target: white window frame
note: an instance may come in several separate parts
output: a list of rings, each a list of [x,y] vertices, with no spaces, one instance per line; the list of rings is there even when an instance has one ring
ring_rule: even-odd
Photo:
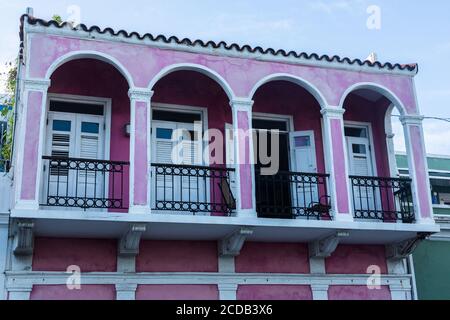
[[[45,120],[47,124],[48,114],[49,116],[50,101],[70,102],[84,104],[102,104],[104,108],[104,113],[103,115],[105,128],[100,128],[100,130],[104,130],[104,153],[103,160],[110,160],[110,151],[111,129],[111,120],[112,114],[111,110],[112,100],[111,98],[79,95],[47,93]],[[43,202],[45,184],[45,175],[42,167],[42,175],[39,198],[41,203]],[[42,153],[47,153],[48,144],[47,127],[44,136],[44,146],[42,149]],[[109,188],[109,174],[107,174],[105,181],[105,192],[107,192],[107,188]],[[63,115],[71,115],[74,113],[61,112],[57,112]],[[82,208],[73,208],[73,210],[85,211]],[[97,209],[100,211],[105,211],[109,209]],[[41,154],[40,159],[41,157],[46,154]],[[53,209],[58,209],[58,206]]]

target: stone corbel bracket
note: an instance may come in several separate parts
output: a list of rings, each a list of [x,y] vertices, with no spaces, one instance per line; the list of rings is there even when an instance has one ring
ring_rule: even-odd
[[[340,231],[335,234],[326,238],[309,243],[309,254],[311,258],[323,258],[330,257],[331,255],[336,249],[341,239],[349,236],[349,231]]]
[[[136,256],[139,252],[139,247],[142,234],[147,230],[146,224],[131,224],[128,231],[124,234],[120,240],[118,251],[119,255],[126,256]]]
[[[431,235],[428,233],[418,233],[416,237],[412,239],[407,240],[397,243],[386,246],[386,258],[394,260],[401,260],[406,258],[413,253],[413,252],[421,242]]]
[[[247,237],[253,235],[253,229],[249,228],[244,228],[244,227],[237,230],[231,234],[227,236],[219,242],[219,254],[222,256],[230,256],[234,257],[239,255],[243,245]]]
[[[14,254],[17,256],[23,256],[32,255],[34,246],[34,222],[31,220],[18,220],[15,225],[14,233],[16,238],[14,250]]]

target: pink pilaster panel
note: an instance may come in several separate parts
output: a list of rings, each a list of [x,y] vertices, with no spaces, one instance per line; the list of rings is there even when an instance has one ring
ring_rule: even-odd
[[[136,272],[218,272],[217,243],[213,241],[141,241],[140,252],[136,259]]]
[[[306,244],[282,243],[268,243],[246,242],[241,250],[240,255],[235,258],[235,268],[237,273],[279,273],[300,274],[309,273],[308,249]]]
[[[81,288],[78,290],[69,290],[66,285],[34,285],[30,296],[30,300],[115,300],[116,297],[114,285],[81,285]]]
[[[347,186],[348,180],[348,173],[346,172],[345,159],[345,145],[343,140],[342,123],[341,119],[331,119],[330,122],[331,129],[332,149],[334,172],[334,178],[336,186],[336,195],[337,199],[338,211],[341,214],[349,214],[350,210],[349,211],[348,192]]]
[[[219,296],[218,292],[217,285],[139,285],[136,292],[136,300],[218,300]]]
[[[237,300],[312,300],[312,294],[310,286],[300,285],[239,285],[237,292]]]
[[[387,274],[387,268],[385,250],[383,246],[359,245],[339,245],[331,257],[326,258],[325,262],[327,274],[367,274],[369,266],[377,266],[382,274]]]
[[[383,286],[379,289],[375,289],[371,290],[365,286],[330,286],[328,292],[328,299],[331,300],[391,300],[391,296],[390,291],[388,286]]]
[[[74,265],[79,266],[82,272],[115,272],[117,269],[117,240],[85,239],[38,238],[35,239],[32,267],[32,271],[66,271],[69,266]]]
[[[251,133],[249,130],[249,121],[250,121],[248,112],[244,111],[238,111],[237,117],[238,119],[238,124],[239,134],[238,138],[239,142],[239,155],[240,177],[240,182],[241,192],[240,196],[241,202],[241,209],[252,209],[252,186],[253,184],[251,171],[250,146],[249,141]]]
[[[426,167],[424,157],[425,151],[423,147],[422,141],[423,141],[420,127],[416,125],[410,125],[409,128],[410,136],[410,140],[412,144],[413,152],[413,157],[415,169],[417,189],[419,201],[420,214],[422,218],[431,218],[431,211],[429,199],[430,195],[430,191],[427,186]]]
[[[148,164],[149,162],[147,150],[148,146],[148,129],[147,127],[149,119],[148,111],[149,107],[146,102],[135,102],[135,134],[134,157],[134,205],[147,205],[148,191],[147,187],[148,185]]]
[[[23,200],[34,200],[36,196],[37,164],[38,160],[38,152],[40,132],[40,125],[41,115],[43,111],[42,106],[43,92],[31,91],[28,94],[26,121],[25,127],[26,127],[24,146],[23,163],[22,171],[21,198]]]

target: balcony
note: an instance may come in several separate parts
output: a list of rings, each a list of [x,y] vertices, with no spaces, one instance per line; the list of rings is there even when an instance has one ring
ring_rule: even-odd
[[[227,216],[231,215],[236,208],[236,203],[231,186],[231,176],[234,175],[234,169],[215,167],[187,165],[178,165],[154,163],[152,165],[153,184],[152,188],[153,202],[153,206],[152,210],[156,212],[169,213],[186,213],[194,215],[206,215],[204,214]]]
[[[273,218],[296,219],[298,218],[320,220],[331,220],[330,209],[330,197],[327,191],[327,187],[329,175],[324,174],[286,172],[280,172],[275,175],[262,175],[259,169],[255,173],[257,199],[256,208],[259,218]]]
[[[43,156],[44,172],[42,201],[41,205],[47,207],[58,207],[79,208],[84,210],[91,209],[126,209],[127,207],[125,199],[124,174],[125,169],[129,167],[129,162],[114,161],[48,156]]]
[[[405,178],[384,178],[378,177],[350,176],[352,191],[352,196],[354,212],[354,218],[358,220],[389,222],[393,223],[397,222],[408,223],[414,223],[415,219],[411,188],[411,179]]]

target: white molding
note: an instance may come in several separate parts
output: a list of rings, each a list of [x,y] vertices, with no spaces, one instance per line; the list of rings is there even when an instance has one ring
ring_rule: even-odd
[[[153,41],[147,38],[141,39],[135,37],[124,37],[123,35],[113,36],[108,33],[103,34],[96,31],[86,32],[82,30],[73,29],[69,27],[63,28],[58,28],[54,26],[48,26],[32,25],[25,23],[25,30],[26,34],[37,33],[83,39],[91,41],[102,41],[131,44],[132,45],[142,45],[169,50],[205,54],[215,56],[222,56],[236,58],[249,59],[261,61],[266,61],[325,68],[377,74],[399,75],[403,76],[414,77],[418,71],[400,70],[388,70],[385,68],[366,66],[368,65],[361,66],[357,64],[351,64],[347,62],[337,62],[319,61],[311,59],[292,57],[293,56],[286,57],[278,55],[269,54],[253,53],[246,50],[240,51],[234,48],[228,49],[224,49],[223,44],[218,48],[208,45],[206,48],[187,44],[167,43],[161,40]]]
[[[143,285],[148,284],[238,284],[244,285],[261,284],[274,285],[272,284],[285,285],[293,284],[302,285],[309,285],[313,282],[332,285],[353,285],[358,286],[367,284],[367,280],[374,275],[370,274],[330,274],[322,275],[300,274],[258,273],[224,273],[190,272],[159,272],[137,273],[105,272],[89,272],[80,274],[84,284],[118,284],[122,283]],[[6,271],[7,280],[6,284],[8,290],[26,287],[33,285],[51,285],[66,284],[67,278],[67,272],[43,272],[39,271],[27,272],[14,272]],[[380,278],[381,285],[400,284],[411,280],[411,275],[386,275],[382,274]]]
[[[330,257],[337,247],[341,239],[349,237],[349,231],[340,231],[335,234],[327,237],[323,239],[317,240],[309,244],[309,254],[310,258],[323,258]]]
[[[183,70],[186,71],[195,71],[200,73],[210,78],[215,81],[220,85],[227,95],[230,100],[235,99],[235,95],[233,90],[226,80],[217,72],[205,66],[200,64],[188,63],[178,63],[176,64],[168,65],[160,70],[151,80],[147,87],[150,89],[153,89],[157,82],[169,74],[174,72]]]
[[[136,256],[139,252],[139,247],[142,234],[147,230],[146,224],[140,224],[136,223],[130,225],[128,231],[123,236],[120,240],[119,245],[119,255],[128,256]]]
[[[344,103],[349,94],[356,90],[362,89],[366,89],[374,91],[389,99],[399,111],[401,115],[407,115],[408,112],[405,106],[395,93],[386,87],[374,82],[360,82],[352,85],[345,90],[341,97],[339,104],[339,108],[344,108]]]
[[[49,79],[35,78],[25,78],[24,81],[24,92],[31,91],[35,91],[46,92],[50,86],[51,82]]]
[[[317,87],[310,82],[298,76],[286,73],[274,73],[276,74],[271,74],[259,80],[252,88],[249,94],[249,99],[253,99],[256,92],[260,87],[272,81],[287,81],[298,85],[308,91],[317,101],[321,107],[328,105],[327,101],[325,97]]]
[[[53,62],[47,70],[46,72],[45,79],[50,79],[54,71],[64,64],[70,61],[78,59],[84,59],[89,58],[101,61],[109,64],[115,67],[124,77],[128,83],[129,87],[134,87],[133,79],[131,75],[127,69],[115,58],[109,55],[99,51],[89,50],[77,50],[75,51],[71,51],[59,57],[55,60]],[[28,51],[26,56],[30,57],[30,53]]]
[[[128,90],[128,95],[131,100],[150,103],[152,97],[154,93],[155,92],[150,89],[146,88],[133,87]]]
[[[400,121],[402,125],[415,125],[422,126],[423,120],[424,120],[424,116],[420,115],[403,115],[400,117]]]

